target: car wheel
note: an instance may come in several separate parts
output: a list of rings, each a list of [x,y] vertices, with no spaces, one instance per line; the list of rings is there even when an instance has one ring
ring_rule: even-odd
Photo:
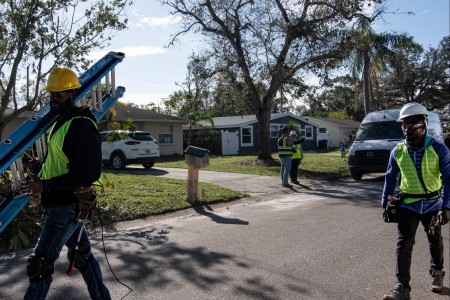
[[[149,169],[153,167],[155,164],[155,162],[151,162],[147,163],[143,163],[142,165],[145,169]]]
[[[116,153],[115,155],[114,153],[111,159],[111,163],[114,169],[119,170],[121,170],[125,168],[126,164],[125,159],[123,155],[119,153]]]
[[[351,176],[354,180],[359,181],[362,179],[363,174],[359,172],[351,172]]]

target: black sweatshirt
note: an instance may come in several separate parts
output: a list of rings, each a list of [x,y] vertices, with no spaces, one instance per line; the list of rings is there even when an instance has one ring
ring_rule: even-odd
[[[69,171],[65,174],[44,181],[44,190],[41,195],[41,200],[44,207],[49,206],[62,205],[70,203],[75,203],[75,197],[73,191],[74,188],[91,186],[93,182],[97,181],[100,177],[101,173],[101,142],[99,132],[95,125],[96,120],[88,107],[73,107],[68,114],[65,115],[56,122],[53,132],[55,132],[67,121],[77,116],[87,117],[95,122],[93,122],[85,118],[77,118],[73,120],[65,137],[64,141],[63,150],[69,161]],[[51,156],[51,153],[46,154]]]

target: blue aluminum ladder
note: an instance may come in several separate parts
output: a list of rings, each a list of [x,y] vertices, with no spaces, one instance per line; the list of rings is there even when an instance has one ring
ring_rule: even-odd
[[[0,234],[8,225],[29,201],[32,196],[21,194],[18,189],[20,182],[24,180],[23,169],[21,161],[23,154],[36,143],[38,152],[41,152],[41,160],[47,147],[41,145],[45,143],[45,132],[55,123],[57,116],[50,114],[50,105],[48,102],[43,108],[33,115],[0,143],[0,174],[10,168],[14,180],[15,192],[11,195],[0,200]],[[125,88],[121,86],[115,87],[115,66],[123,60],[126,54],[118,52],[110,52],[98,61],[79,77],[81,87],[78,90],[78,94],[74,101],[76,105],[86,100],[86,97],[90,96],[91,111],[99,122],[108,111],[125,92]],[[105,79],[106,93],[103,95],[102,79]]]

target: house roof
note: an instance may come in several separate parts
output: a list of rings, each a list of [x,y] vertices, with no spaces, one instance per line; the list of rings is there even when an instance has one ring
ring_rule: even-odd
[[[17,117],[20,118],[29,118],[34,115],[37,111],[37,110],[33,111],[25,111],[18,115]],[[6,109],[5,112],[5,116],[10,116],[13,112],[13,110],[11,109]]]
[[[242,115],[240,116],[235,116],[217,117],[213,118],[214,128],[229,128],[245,126],[251,124],[256,123],[257,121],[256,115]],[[275,113],[271,115],[271,121],[282,117],[289,116],[297,119],[311,125],[318,126],[310,122],[304,118],[290,113]],[[207,121],[200,121],[201,124],[206,127],[211,127],[211,124]]]
[[[304,119],[308,120],[313,123],[315,123],[315,121],[319,121],[330,124],[331,125],[344,128],[357,128],[360,126],[361,122],[353,120],[345,119],[333,119],[329,118],[315,117],[305,116]]]
[[[190,121],[176,116],[172,116],[156,112],[151,110],[134,107],[122,102],[118,101],[113,107],[116,113],[116,114],[112,119],[115,121],[125,121],[130,118],[134,121],[151,121],[160,122],[183,123],[187,123]],[[38,111],[26,111],[17,116],[20,118],[28,118],[35,114]],[[7,110],[5,115],[11,114],[12,110]]]
[[[154,121],[163,122],[182,123],[186,123],[190,121],[176,116],[168,115],[156,112],[151,110],[134,107],[125,103],[121,102],[117,102],[113,107],[116,113],[116,114],[112,119],[115,121],[125,121],[130,118],[134,121]]]

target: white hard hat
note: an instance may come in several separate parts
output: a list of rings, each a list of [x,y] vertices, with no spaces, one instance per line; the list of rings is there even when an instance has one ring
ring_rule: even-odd
[[[290,134],[290,136],[296,136],[297,135],[296,131],[291,131]]]
[[[404,118],[411,116],[420,115],[422,115],[426,117],[428,116],[428,112],[426,108],[422,105],[421,104],[412,102],[405,105],[404,105],[400,111],[399,118],[397,121],[401,122]]]

